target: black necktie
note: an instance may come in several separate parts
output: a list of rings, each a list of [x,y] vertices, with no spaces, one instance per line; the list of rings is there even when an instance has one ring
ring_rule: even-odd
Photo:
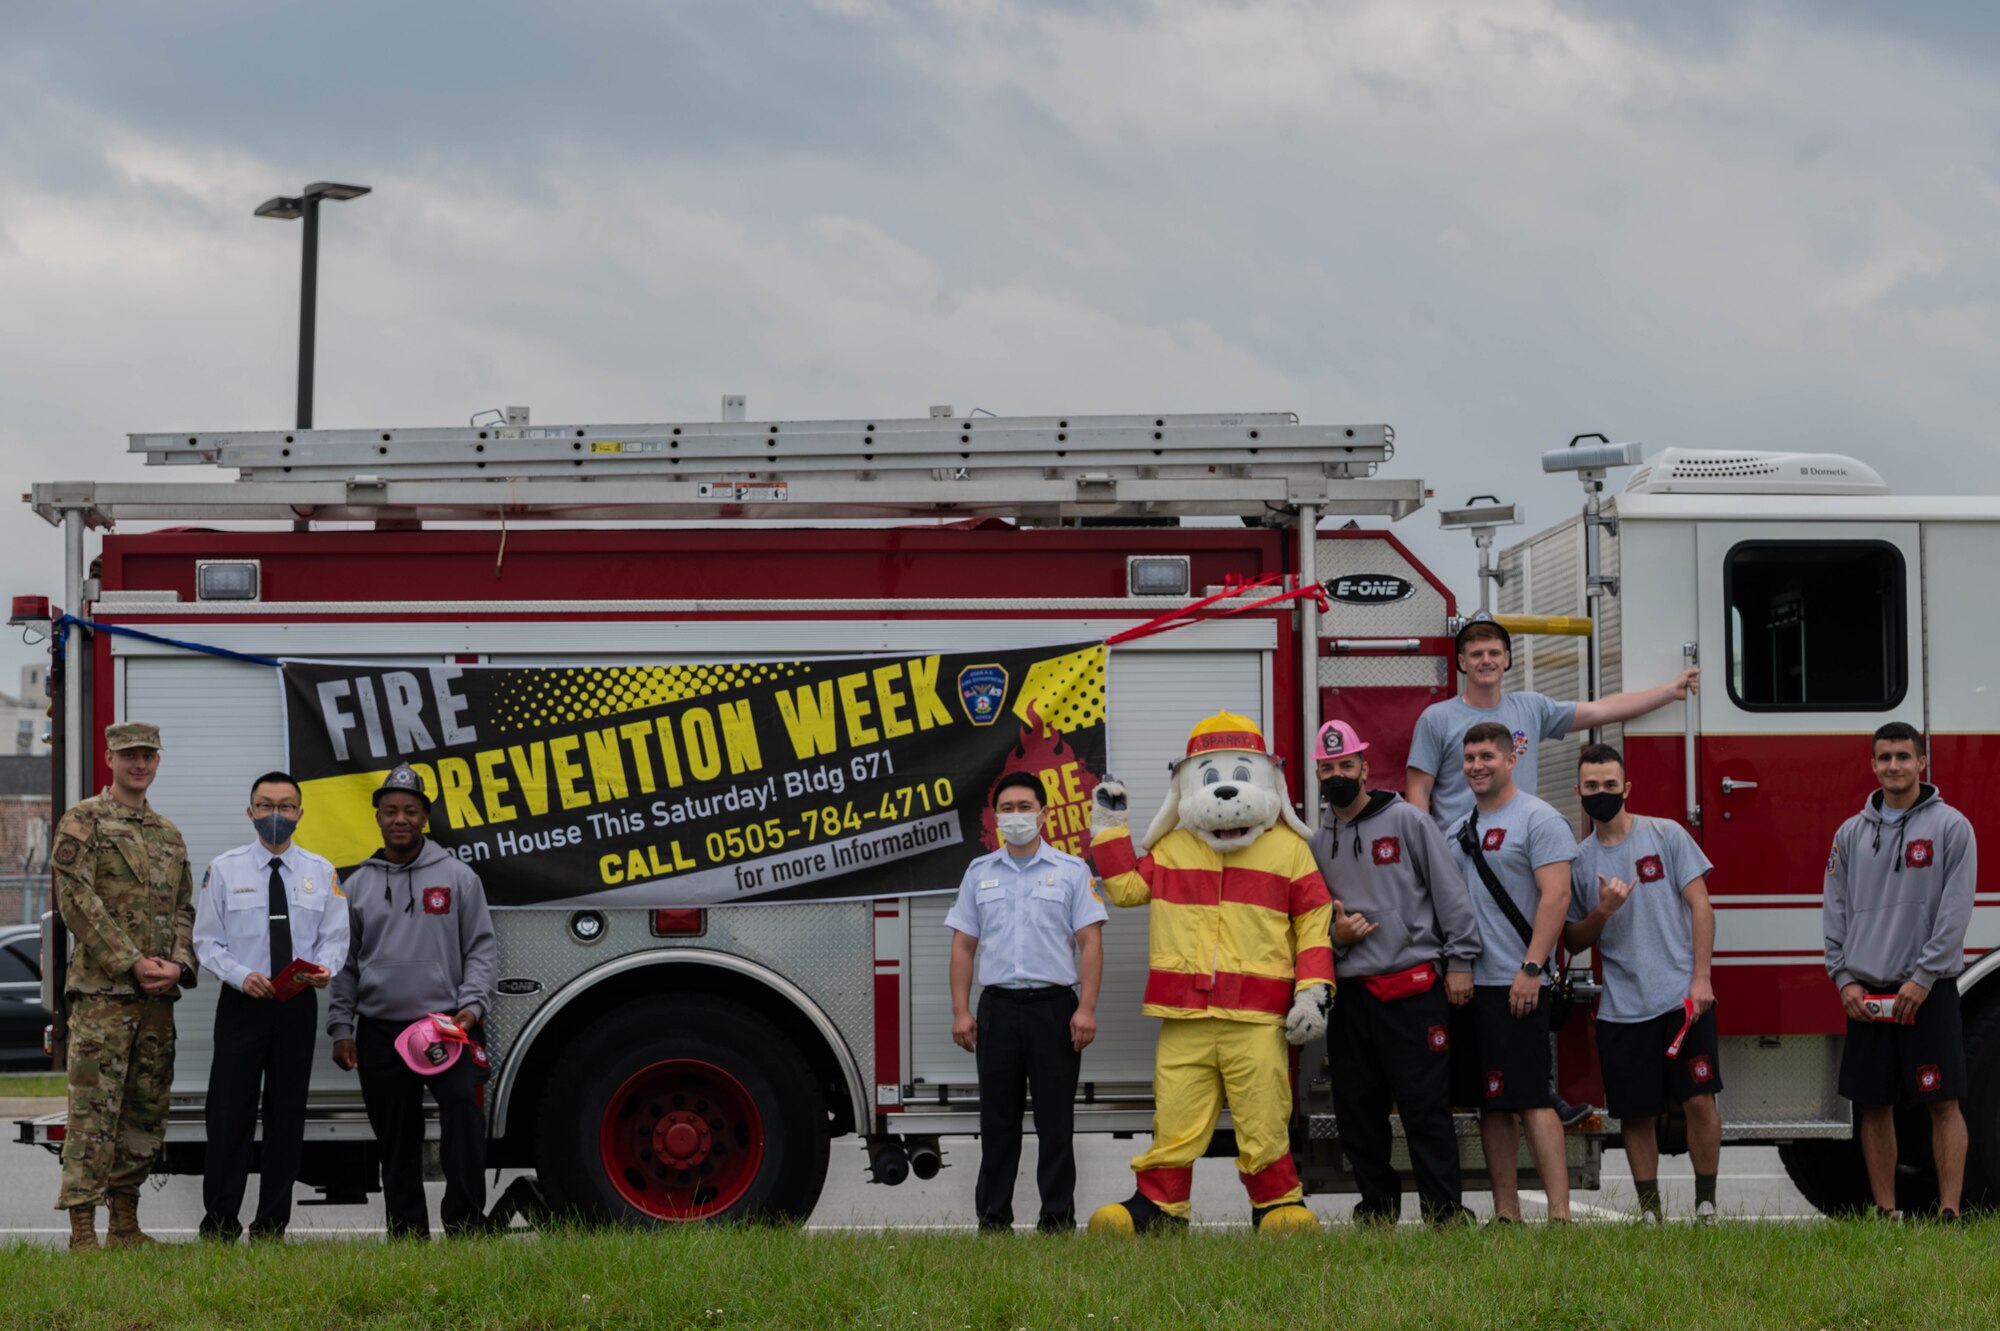
[[[282,859],[274,856],[269,862],[269,881],[270,975],[275,977],[291,964],[294,958],[289,918],[288,899],[282,873]]]

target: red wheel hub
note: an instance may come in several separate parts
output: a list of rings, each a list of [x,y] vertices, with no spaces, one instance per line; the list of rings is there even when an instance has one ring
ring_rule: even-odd
[[[695,1059],[674,1059],[652,1064],[630,1075],[607,1102],[599,1131],[602,1163],[614,1188],[633,1209],[658,1220],[700,1221],[721,1214],[742,1197],[758,1173],[765,1151],[762,1117],[754,1098],[735,1077],[713,1064]]]

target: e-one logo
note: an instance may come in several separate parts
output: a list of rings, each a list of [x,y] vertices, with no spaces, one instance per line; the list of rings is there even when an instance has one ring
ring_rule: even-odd
[[[1324,586],[1331,599],[1349,604],[1376,605],[1397,602],[1409,598],[1417,590],[1414,583],[1401,577],[1392,575],[1361,574],[1344,576],[1327,581]]]

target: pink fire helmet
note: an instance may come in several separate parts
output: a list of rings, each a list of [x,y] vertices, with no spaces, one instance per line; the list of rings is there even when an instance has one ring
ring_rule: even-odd
[[[1370,747],[1368,743],[1362,741],[1353,727],[1345,721],[1333,720],[1324,724],[1318,732],[1314,746],[1313,756],[1315,760],[1329,760],[1364,751]]]
[[[415,1073],[425,1076],[439,1075],[454,1066],[464,1046],[464,1036],[447,1018],[441,1026],[433,1016],[427,1015],[410,1024],[396,1039],[395,1047],[407,1066]],[[458,1033],[456,1040],[447,1034],[447,1030]]]

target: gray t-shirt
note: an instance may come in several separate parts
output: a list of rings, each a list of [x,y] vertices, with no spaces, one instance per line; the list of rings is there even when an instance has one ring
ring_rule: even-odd
[[[1581,921],[1599,905],[1598,875],[1632,882],[1634,888],[1623,906],[1609,919],[1595,949],[1602,966],[1604,988],[1597,1019],[1615,1023],[1640,1023],[1679,1009],[1687,994],[1694,971],[1692,909],[1682,894],[1687,885],[1714,867],[1682,826],[1666,819],[1634,816],[1631,832],[1615,846],[1604,847],[1594,834],[1580,842],[1572,873],[1571,921]]]
[[[1503,693],[1499,705],[1491,710],[1472,707],[1460,695],[1431,705],[1418,717],[1407,761],[1409,766],[1434,777],[1429,810],[1441,829],[1451,829],[1474,806],[1474,798],[1463,776],[1463,738],[1474,724],[1496,720],[1512,733],[1516,764],[1513,775],[1514,785],[1526,794],[1536,792],[1538,747],[1542,739],[1558,739],[1567,734],[1576,712],[1576,703],[1558,701],[1535,692]]]
[[[1478,812],[1476,832],[1485,860],[1531,927],[1541,900],[1534,869],[1575,860],[1578,851],[1573,832],[1563,816],[1544,801],[1518,788],[1512,799],[1493,812]],[[1474,963],[1473,975],[1475,986],[1511,985],[1528,948],[1479,875],[1474,859],[1459,846],[1459,830],[1471,817],[1472,810],[1454,822],[1446,835],[1477,913],[1483,949]],[[1532,958],[1546,967],[1548,957]]]

